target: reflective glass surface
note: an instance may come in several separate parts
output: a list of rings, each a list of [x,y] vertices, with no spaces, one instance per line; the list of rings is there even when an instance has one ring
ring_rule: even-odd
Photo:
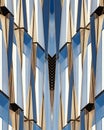
[[[6,122],[8,122],[9,112],[9,101],[7,97],[2,93],[0,91],[0,117]]]
[[[104,92],[102,94],[101,92],[101,96],[100,94],[96,99],[95,102],[96,116],[96,122],[97,122],[103,118],[104,116]]]

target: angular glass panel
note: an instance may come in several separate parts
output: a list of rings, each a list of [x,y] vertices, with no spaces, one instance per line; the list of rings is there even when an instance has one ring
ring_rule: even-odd
[[[8,120],[9,114],[9,101],[7,97],[2,93],[0,91],[0,115],[1,119],[8,123],[9,119]]]
[[[30,81],[31,67],[31,59],[32,45],[32,39],[25,31],[24,33],[24,40],[23,55],[22,70],[22,77],[23,89],[23,93],[24,97],[23,95],[24,105],[24,115],[27,117],[29,111],[27,112],[26,110],[28,109],[29,97],[29,93]]]
[[[29,54],[30,53],[29,50],[31,49],[27,49],[28,48],[31,48],[30,43],[31,43],[31,39],[28,39],[28,38],[25,33],[26,32],[22,29],[16,29],[14,32],[13,43],[13,47],[12,52],[13,50],[12,59],[12,66],[13,68],[11,70],[11,74],[10,74],[12,78],[10,80],[10,97],[11,103],[16,103],[22,110],[23,108],[23,88],[22,84],[23,86],[22,81],[22,71],[23,55],[24,57],[23,53],[25,53],[25,55]],[[26,48],[26,47],[27,45],[28,47]]]
[[[103,130],[104,124],[103,126],[104,122],[104,92],[103,92],[98,96],[96,98],[95,103],[96,117],[96,130],[100,130],[99,129]]]
[[[75,108],[74,103],[75,105],[74,96],[74,86],[73,88],[74,83],[73,70],[72,68],[69,78],[69,88],[68,101],[68,114],[67,118],[68,122],[72,119],[75,119],[75,113],[76,115],[75,111]]]
[[[91,79],[91,57],[92,59],[91,50],[91,44],[92,43],[88,44],[87,48],[86,52],[87,50],[84,63],[83,67],[83,71],[82,86],[82,95],[83,99],[82,97],[82,103],[81,108],[82,108],[87,105],[90,101],[90,96],[91,98],[90,94],[91,88],[90,89],[91,85],[90,87]]]
[[[103,118],[104,116],[104,92],[102,93],[96,98],[95,102],[96,116],[96,122],[97,122]]]
[[[78,11],[78,0],[70,0],[70,4],[71,12],[70,10],[71,14],[71,24],[72,22],[71,26],[72,34],[72,38],[75,34],[77,29],[77,17],[78,13],[77,15]]]
[[[3,130],[8,130],[8,126],[7,122],[4,121],[6,120],[3,120],[0,116],[0,129]]]
[[[75,102],[76,114],[76,118],[80,115],[80,111],[81,99],[81,92],[82,78],[82,56],[81,51],[80,36],[80,32],[79,32],[73,37],[72,41],[73,51],[73,66],[74,78],[74,82],[75,96]]]
[[[29,35],[32,37],[33,23],[34,9],[34,0],[26,0],[26,6],[27,20],[27,27]]]
[[[60,58],[61,70],[62,68],[62,70],[66,68],[68,64],[68,56],[67,45],[65,45],[60,52],[60,56],[59,54]]]
[[[70,124],[69,124],[65,126],[62,130],[71,130],[71,128]]]
[[[11,14],[9,18],[10,19],[9,22],[8,27],[9,25],[9,30],[8,34],[9,32],[8,37],[8,48],[7,52],[8,56],[8,76],[10,76],[11,67],[12,61],[12,50],[13,40],[13,36],[14,22],[14,18]]]
[[[35,0],[34,3],[35,1],[35,12],[34,16],[35,16],[34,20],[34,24],[33,37],[33,42],[38,42],[43,49],[45,48],[44,41],[44,36],[43,23],[42,9],[41,5],[39,0]]]
[[[41,120],[42,116],[41,112],[43,108],[42,107],[43,91],[44,77],[44,59],[45,61],[44,57],[45,59],[44,55],[45,57],[43,49],[37,44],[36,55],[36,72],[35,85],[35,89],[36,99],[36,103],[37,117],[37,121],[38,125],[41,125]]]
[[[64,127],[63,128],[62,130],[80,130],[80,121],[69,121],[71,122]],[[84,129],[83,128],[83,130],[84,130]]]
[[[91,1],[89,0],[78,0],[78,11],[77,24],[77,30],[81,28],[83,28],[89,24],[90,22],[90,15]]]
[[[13,45],[13,58],[12,56],[13,60],[13,68],[14,82],[14,92],[13,92],[15,95],[14,100],[15,98],[15,103],[17,104],[22,108],[23,108],[23,104],[22,100],[23,102],[22,97],[22,78],[21,65],[18,52],[17,47],[17,46],[14,42]]]
[[[72,41],[68,40],[68,34],[69,36],[68,30],[69,32],[68,28],[69,24],[69,12],[70,14],[69,10],[70,0],[66,1],[65,0],[62,8],[61,24],[60,35],[60,48],[59,46],[60,50],[66,43],[66,42],[70,42]],[[63,27],[63,25],[64,25],[64,26]]]
[[[33,130],[42,130],[38,125],[34,123],[34,127]]]
[[[29,109],[28,110],[28,119],[35,119],[33,120],[37,121],[36,106],[36,96],[35,92],[36,94],[35,89],[35,77],[33,73],[33,71],[31,68],[31,79],[30,86],[31,86],[29,91],[28,92],[30,91],[29,98],[30,105],[28,104]]]
[[[10,24],[13,23],[13,18],[10,14],[8,17],[7,19],[7,17],[2,15],[1,13],[0,15],[0,42],[1,40],[0,49],[0,60],[1,58],[0,65],[1,63],[0,70],[0,87],[1,91],[3,91],[8,97],[9,95],[8,91],[9,87],[8,82],[10,71],[12,58],[11,54],[12,56],[12,46],[13,30],[13,25]]]
[[[13,3],[13,8],[14,16],[14,20],[15,24],[21,28],[25,28],[27,31],[27,20],[26,7],[26,1],[24,0],[14,0]]]
[[[56,32],[55,27],[55,20],[54,16],[55,18],[54,14],[50,14],[49,28],[49,35],[48,48],[48,53],[52,58],[56,53],[56,41],[55,30]],[[52,32],[52,30],[53,30],[53,31]]]
[[[7,55],[5,43],[3,32],[2,28],[1,30],[0,28],[0,42],[1,40],[0,49],[0,60],[1,58],[0,63],[0,90],[3,91],[8,97],[8,72],[7,59]]]
[[[104,59],[103,55],[104,57],[104,50],[103,52],[104,48],[104,38],[103,40],[104,34],[104,15],[103,15],[99,16],[99,17],[95,19],[95,34],[96,38],[95,36],[96,40],[96,47],[97,51],[96,64],[96,91],[95,96],[100,95],[98,94],[104,90],[104,78],[103,80],[104,76],[104,62],[103,57]],[[98,22],[100,22],[99,26],[97,26],[98,24]],[[96,34],[100,33],[99,34],[99,35]]]
[[[85,109],[84,108],[81,112],[81,126],[80,124],[81,130],[92,130],[93,124],[94,119],[95,120],[94,114],[94,110],[90,111],[90,112]]]
[[[60,113],[63,114],[59,111],[62,111],[60,107],[60,104],[62,104],[62,100],[60,98],[60,88],[61,90],[60,84],[61,86],[60,77],[60,65],[59,60],[56,60],[56,70],[55,74],[56,72],[55,77],[55,83],[54,96],[54,100],[53,113],[50,114],[53,114],[53,119],[51,117],[51,123],[53,121],[53,127],[51,124],[51,129],[55,129],[53,130],[58,129],[58,127],[60,119],[59,120]]]
[[[51,129],[51,109],[50,105],[51,107],[50,100],[50,92],[49,87],[50,89],[49,85],[49,81],[48,68],[48,60],[45,60],[44,67],[44,85],[43,83],[44,87],[44,91],[43,89],[44,93],[44,109],[43,107],[45,114],[45,116],[43,122],[44,124],[46,121],[46,127],[45,125],[46,129],[47,130]]]
[[[25,121],[24,124],[24,130],[42,130],[41,127],[40,127],[35,123],[32,121]]]
[[[84,29],[82,29],[81,34],[82,39],[85,39],[82,41],[81,39],[81,46],[82,62],[82,66],[83,70],[81,71],[83,71],[82,82],[82,92],[81,92],[82,94],[81,97],[82,95],[81,100],[81,109],[82,109],[86,106],[91,103],[91,105],[94,101],[94,86],[92,84],[93,80],[92,67],[92,50],[91,45],[92,47],[90,30]]]
[[[17,109],[15,112],[11,110],[10,111],[11,125],[11,126],[13,129],[24,130],[23,128],[24,124],[24,120],[22,119],[24,119],[23,112],[21,109]]]
[[[61,69],[60,74],[61,78],[60,76],[61,82],[60,80],[61,84],[61,88],[62,92],[61,90],[62,101],[62,105],[63,119],[63,125],[66,125],[67,121],[68,107],[68,99],[69,85],[68,69],[68,51],[67,44],[66,47],[65,45],[61,51],[59,57],[60,55],[60,71]]]

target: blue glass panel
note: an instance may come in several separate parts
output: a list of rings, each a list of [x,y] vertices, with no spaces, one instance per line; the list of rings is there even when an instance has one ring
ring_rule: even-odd
[[[67,50],[67,46],[63,46],[65,47],[60,51],[60,63],[61,63],[67,58],[68,54]]]
[[[84,110],[82,111],[81,112],[81,130],[85,130],[85,110]]]
[[[50,11],[52,15],[54,12],[54,0],[50,0]]]
[[[55,55],[56,51],[56,42],[55,29],[55,19],[54,14],[50,14],[49,28],[49,34],[48,47],[48,52],[51,57],[53,57]],[[52,32],[52,30],[53,30],[53,31]]]
[[[96,76],[96,44],[95,40],[96,42],[95,37],[95,20],[94,16],[92,16],[90,22],[91,20],[91,33],[92,47],[92,55],[93,59],[92,57],[92,64],[94,69],[94,73]]]
[[[22,0],[23,8],[23,15],[24,23],[24,27],[27,31],[27,21],[26,8],[26,1],[24,0]]]
[[[27,34],[29,33],[24,32],[24,44],[29,45],[27,46],[31,47],[32,38],[30,37],[31,36]]]
[[[43,3],[43,18],[44,32],[45,46],[46,54],[48,51],[48,38],[49,24],[49,0],[44,0]]]
[[[35,89],[35,81],[33,80],[35,80],[32,69],[31,67],[31,77],[30,81],[32,92],[32,97],[33,111],[33,117],[35,121],[37,121],[36,108],[36,97],[35,92],[36,94]]]
[[[37,44],[37,57],[43,64],[44,60],[44,53],[43,49],[39,46]]]
[[[81,14],[82,10],[81,12],[82,7],[81,9],[82,1],[83,0],[78,0],[78,11],[77,24],[77,31],[80,27],[81,18]]]
[[[8,122],[9,118],[8,120],[9,114],[9,100],[4,94],[0,92],[0,117],[7,122]]]
[[[71,128],[70,124],[68,124],[62,129],[65,130],[71,130]]]
[[[25,31],[24,34],[24,46],[23,53],[27,56],[29,56],[31,53],[32,40],[32,39]]]
[[[66,44],[60,52],[59,55],[59,59],[61,66],[61,70],[63,71],[68,65],[68,55],[67,46]]]
[[[24,120],[23,111],[20,110],[20,114],[19,112],[20,116],[19,121],[20,126],[19,124],[19,130],[23,130],[23,122],[24,122],[23,118]]]
[[[95,103],[96,116],[96,120],[97,122],[103,118],[104,116],[104,92],[96,98]]]
[[[42,130],[38,125],[34,123],[34,129],[32,130]]]
[[[56,54],[58,54],[59,46],[60,37],[60,33],[61,19],[61,13],[62,9],[61,4],[61,0],[55,0],[55,22],[56,32],[55,30],[56,34]]]
[[[67,120],[69,121],[71,118],[72,104],[72,93],[74,81],[73,76],[73,70],[72,68],[71,73],[69,79],[69,87],[70,85],[69,90],[68,104],[68,116]]]
[[[73,54],[74,58],[80,54],[81,52],[80,39],[80,32],[79,32],[72,38],[72,42]]]
[[[12,51],[13,37],[13,32],[14,20],[14,16],[13,18],[10,14],[10,17],[9,28],[10,26],[9,30],[8,34],[9,32],[8,39],[9,44],[8,42],[9,45],[8,46],[8,51],[7,49],[8,53],[7,51],[8,55],[7,53],[8,59],[8,77],[10,73],[10,69],[12,61]]]

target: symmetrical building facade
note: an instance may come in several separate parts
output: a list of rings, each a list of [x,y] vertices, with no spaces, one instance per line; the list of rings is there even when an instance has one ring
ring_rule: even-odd
[[[104,0],[0,0],[0,130],[104,130]]]

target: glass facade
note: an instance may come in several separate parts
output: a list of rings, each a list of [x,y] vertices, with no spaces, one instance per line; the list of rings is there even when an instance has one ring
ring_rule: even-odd
[[[104,0],[12,0],[0,0],[0,130],[104,130],[104,52]]]

